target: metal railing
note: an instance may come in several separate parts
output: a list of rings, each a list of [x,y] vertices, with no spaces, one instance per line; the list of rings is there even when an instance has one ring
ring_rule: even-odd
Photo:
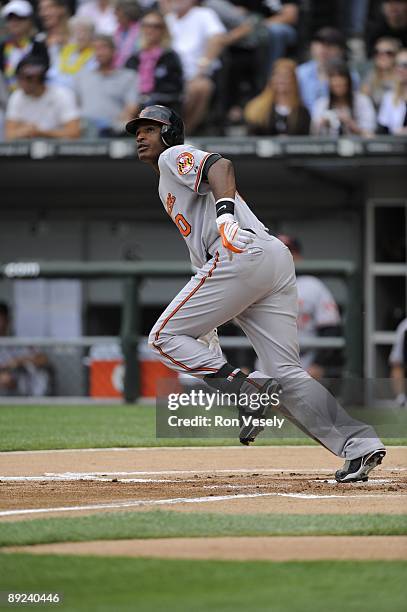
[[[190,264],[186,262],[151,261],[137,262],[118,262],[33,261],[29,262],[12,262],[0,264],[0,278],[13,279],[59,278],[94,279],[108,278],[123,279],[125,291],[122,309],[122,323],[120,340],[125,366],[124,372],[123,395],[126,402],[134,402],[139,396],[140,385],[138,361],[138,347],[142,338],[140,332],[140,303],[139,294],[140,282],[145,278],[163,278],[188,276],[194,273]],[[309,339],[303,343],[302,348],[345,348],[346,365],[345,370],[347,375],[356,376],[361,374],[361,286],[355,265],[351,261],[329,260],[311,260],[299,262],[296,266],[297,274],[312,274],[325,277],[338,277],[343,279],[347,286],[348,303],[346,312],[343,337],[330,337]],[[56,343],[67,346],[87,346],[112,340],[108,337],[88,337],[65,339],[33,338],[5,338],[1,343],[16,346],[30,345],[43,346],[51,346]],[[250,347],[248,340],[243,337],[225,337],[221,340],[224,347]]]

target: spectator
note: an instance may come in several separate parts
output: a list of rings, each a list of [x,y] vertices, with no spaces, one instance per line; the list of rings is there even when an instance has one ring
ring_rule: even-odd
[[[53,374],[50,364],[46,355],[37,351],[31,349],[21,348],[13,348],[0,345],[0,396],[41,396],[50,395],[51,391]],[[8,305],[0,302],[0,337],[2,338],[10,336],[10,322]]]
[[[319,98],[316,102],[312,113],[313,133],[319,135],[337,136],[344,134],[350,135],[371,136],[376,131],[376,116],[373,103],[366,95],[354,91],[351,76],[348,68],[344,62],[332,62],[328,69],[329,93],[327,97]]]
[[[53,65],[57,62],[57,58],[62,47],[68,43],[69,39],[69,29],[68,25],[70,14],[69,6],[66,0],[39,0],[39,15],[43,28],[50,61],[50,64]]]
[[[66,89],[45,83],[46,74],[48,66],[41,57],[28,55],[19,62],[16,72],[19,87],[10,96],[6,111],[5,135],[7,140],[41,137],[46,138],[64,138],[71,139],[80,137],[79,112],[75,102],[73,93]]]
[[[78,17],[85,18],[90,20],[93,22],[96,34],[104,34],[113,36],[118,27],[118,23],[113,5],[111,0],[90,0],[82,4],[81,4],[76,13]]]
[[[370,57],[372,55],[376,42],[379,38],[388,37],[399,39],[402,47],[407,47],[407,0],[383,0],[382,5],[382,13],[379,19],[372,25],[368,34],[368,52]]]
[[[45,43],[36,32],[33,20],[33,10],[31,4],[26,0],[12,0],[1,10],[1,16],[5,19],[7,34],[6,39],[0,43],[0,70],[4,75],[5,81],[10,94],[17,86],[17,82],[15,74],[16,67],[21,59],[30,53],[43,56],[46,60],[48,56]]]
[[[406,394],[407,390],[406,386],[407,352],[407,317],[398,326],[396,332],[396,338],[389,358],[390,368],[390,374],[392,381],[393,389],[396,396],[396,403],[400,406],[407,407],[407,398]]]
[[[4,140],[4,120],[7,103],[8,95],[7,87],[3,76],[0,71],[0,141]]]
[[[394,88],[396,75],[395,66],[396,55],[400,48],[400,44],[397,39],[387,38],[381,38],[376,42],[374,54],[374,62],[363,83],[361,88],[361,92],[371,97],[377,111],[380,107],[384,94]]]
[[[378,116],[379,132],[403,136],[407,135],[407,49],[402,49],[398,54],[396,60],[396,82],[394,91],[388,92],[384,95],[381,107]]]
[[[347,40],[347,45],[350,52],[352,64],[361,65],[366,61],[366,53],[365,36],[370,0],[337,0],[337,4],[339,9],[339,23],[338,27],[344,32]]]
[[[186,129],[189,134],[193,133],[204,119],[214,87],[213,77],[215,70],[220,66],[217,60],[225,45],[225,28],[215,12],[208,8],[195,5],[197,0],[170,0],[171,12],[166,15],[166,20],[173,42],[173,47],[181,59],[185,83],[185,97],[184,116]]]
[[[305,340],[319,337],[340,336],[341,330],[341,319],[337,305],[331,293],[325,284],[315,276],[307,275],[298,275],[297,280],[298,302],[298,316],[297,323],[300,346]],[[317,379],[330,375],[337,374],[339,368],[342,364],[342,353],[336,349],[325,349],[321,350],[309,349],[301,349],[300,354],[301,365],[312,376]],[[287,235],[279,235],[278,238],[289,248],[295,262],[302,261],[302,245],[298,239]]]
[[[170,47],[170,35],[163,17],[158,11],[152,11],[143,16],[141,23],[141,50],[127,61],[126,67],[138,71],[139,81],[140,104],[144,106],[159,104],[165,105],[170,107],[180,114],[182,110],[181,106],[183,86],[182,68],[179,57]]]
[[[95,56],[99,66],[96,70],[79,74],[76,80],[75,87],[79,103],[81,116],[87,124],[89,135],[108,136],[114,134],[122,134],[124,130],[124,124],[136,114],[139,105],[138,98],[137,78],[134,71],[125,68],[119,69],[114,68],[115,46],[112,38],[104,35],[97,35],[94,40]]]
[[[282,134],[293,135],[305,135],[309,133],[310,125],[310,116],[308,110],[303,106],[300,96],[296,73],[296,63],[289,59],[280,59],[275,62],[270,80],[268,84],[261,94],[249,102],[245,110],[245,117],[249,127],[250,133],[258,135],[278,135]]]
[[[119,25],[114,35],[114,39],[116,51],[114,62],[114,68],[123,68],[130,57],[139,50],[140,24],[139,20],[141,13],[139,5],[135,0],[119,0],[116,4],[115,11],[116,17]]]
[[[269,0],[262,3],[270,10],[270,15],[266,17],[266,24],[270,33],[270,66],[271,68],[276,60],[286,55],[288,48],[294,46],[297,41],[297,33],[296,28],[299,18],[299,0]]]
[[[51,66],[47,74],[47,78],[48,82],[53,84],[72,88],[74,84],[74,79],[79,73],[88,71],[96,68],[97,64],[95,59],[93,46],[94,26],[88,19],[77,17],[72,17],[69,22],[70,40],[67,44],[63,46],[57,57],[57,62]]]
[[[328,81],[327,68],[330,62],[334,60],[345,60],[345,53],[346,47],[344,38],[340,31],[333,28],[327,27],[318,31],[313,37],[311,44],[311,60],[300,65],[297,69],[297,76],[299,83],[302,100],[311,114],[317,98],[328,96]],[[355,89],[359,87],[359,77],[357,73],[352,72],[352,78]]]

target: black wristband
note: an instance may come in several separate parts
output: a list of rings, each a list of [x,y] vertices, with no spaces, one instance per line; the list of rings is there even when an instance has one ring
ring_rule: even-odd
[[[225,198],[223,199],[219,199],[216,203],[216,211],[217,217],[219,217],[224,214],[229,214],[234,215],[234,211],[235,203],[233,199],[229,198]]]

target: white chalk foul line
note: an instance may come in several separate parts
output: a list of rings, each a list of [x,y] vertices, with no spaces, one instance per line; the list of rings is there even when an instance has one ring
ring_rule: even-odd
[[[317,495],[297,493],[254,493],[252,494],[241,494],[222,496],[213,496],[194,498],[176,498],[153,500],[138,500],[110,503],[86,505],[82,506],[68,506],[52,508],[38,508],[0,511],[0,517],[13,516],[27,514],[54,513],[63,512],[78,512],[90,510],[113,509],[148,506],[173,505],[187,503],[191,504],[212,502],[231,501],[238,499],[244,499],[266,497],[283,497],[314,500],[317,499],[341,499],[358,498],[362,499],[371,498],[401,497],[407,499],[407,495],[385,495],[377,494],[355,495]]]
[[[179,479],[175,480],[171,479],[132,478],[121,478],[103,477],[88,475],[70,474],[68,475],[40,476],[0,476],[0,482],[48,482],[58,482],[81,481],[102,482],[139,483],[192,483],[196,482],[196,479]]]
[[[167,475],[178,475],[191,474],[195,475],[228,474],[253,474],[257,475],[276,474],[280,473],[287,474],[319,474],[327,472],[331,474],[334,468],[326,468],[309,469],[287,468],[250,468],[228,469],[188,470],[170,470],[148,471],[118,471],[114,472],[102,471],[88,472],[84,473],[68,472],[60,473],[46,472],[44,476],[56,476],[67,475],[76,476],[80,474],[87,476],[134,476],[145,476],[150,475],[154,476]],[[407,467],[380,467],[380,471],[393,472],[400,472],[407,471]]]

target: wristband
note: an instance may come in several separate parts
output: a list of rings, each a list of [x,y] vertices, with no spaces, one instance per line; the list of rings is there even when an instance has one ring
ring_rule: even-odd
[[[215,205],[216,207],[216,211],[217,217],[223,216],[225,214],[234,215],[234,212],[235,202],[233,198],[222,198],[218,200],[217,200]]]

